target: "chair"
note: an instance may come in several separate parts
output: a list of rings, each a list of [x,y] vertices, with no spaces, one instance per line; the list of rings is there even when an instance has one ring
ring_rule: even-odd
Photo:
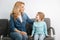
[[[51,23],[49,22],[51,22],[49,18],[45,18],[44,21],[45,21],[47,25],[47,29],[48,33],[49,36],[44,39],[45,40],[54,40],[54,37],[51,36],[51,31],[53,32],[53,35],[55,35],[55,31],[53,27],[51,27]],[[27,22],[27,27],[26,25],[27,31],[27,33],[30,37],[32,30],[32,26],[31,28],[32,25],[28,23]],[[34,39],[29,37],[29,39],[27,40],[32,40]],[[34,20],[36,19],[31,19]],[[52,29],[53,30],[51,30],[51,29]]]
[[[9,36],[9,20],[7,19],[0,19],[0,40],[12,40]],[[50,19],[49,18],[45,18],[44,20],[47,24],[47,29],[49,36],[44,39],[45,40],[54,40],[54,37],[51,37],[51,28],[54,36],[55,35],[55,31],[54,28],[51,27]],[[31,24],[27,23],[26,27],[28,36],[32,35],[31,34],[32,30],[32,25],[34,24]],[[28,39],[28,40],[33,40],[33,38],[31,39],[29,36]],[[30,19],[33,20],[35,19]]]
[[[13,40],[9,37],[7,37],[8,35],[9,30],[8,32],[9,29],[8,28],[9,26],[8,19],[0,19],[0,40]]]

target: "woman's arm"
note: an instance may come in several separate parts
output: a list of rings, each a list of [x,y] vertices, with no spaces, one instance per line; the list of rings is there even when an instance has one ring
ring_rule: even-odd
[[[16,27],[15,29],[14,19],[12,15],[10,15],[10,29],[12,32],[15,31]]]
[[[10,16],[10,30],[13,32],[18,32],[22,34],[23,35],[27,33],[22,31],[21,31],[16,28],[14,22],[14,20],[13,16]]]
[[[32,20],[26,15],[28,14],[25,14],[27,19],[26,18],[27,23],[33,24],[34,20]]]
[[[10,29],[13,33],[13,31],[17,32],[21,32],[15,27],[14,19],[12,15],[10,17]]]

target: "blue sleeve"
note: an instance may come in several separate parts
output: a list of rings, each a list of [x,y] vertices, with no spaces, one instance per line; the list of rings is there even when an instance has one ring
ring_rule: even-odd
[[[27,20],[26,19],[27,23],[33,24],[34,20],[31,20],[26,14]]]
[[[10,31],[14,31],[15,29],[14,20],[13,16],[10,16]]]
[[[35,31],[35,27],[33,23],[33,25],[32,36],[33,36]]]
[[[44,32],[46,36],[48,35],[47,32],[47,24],[45,22],[44,27]]]

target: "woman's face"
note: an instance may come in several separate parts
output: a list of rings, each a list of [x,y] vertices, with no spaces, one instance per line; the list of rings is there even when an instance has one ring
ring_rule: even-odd
[[[24,12],[24,4],[20,4],[22,5],[18,8],[21,10],[19,10],[21,13]]]
[[[14,11],[13,12],[19,15],[19,11],[20,13],[24,12],[24,4],[19,5],[21,4],[16,4],[14,8]]]
[[[19,14],[19,8],[18,7],[14,7],[14,8],[13,12],[17,14],[18,12]]]

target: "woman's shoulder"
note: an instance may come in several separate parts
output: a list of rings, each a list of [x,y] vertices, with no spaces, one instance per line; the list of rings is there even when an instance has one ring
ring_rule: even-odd
[[[29,16],[25,13],[23,13],[23,17],[26,18]]]
[[[10,16],[13,17],[13,13],[11,13]]]
[[[10,18],[13,18],[13,14],[10,14]]]
[[[27,16],[27,15],[24,11],[23,15]]]

